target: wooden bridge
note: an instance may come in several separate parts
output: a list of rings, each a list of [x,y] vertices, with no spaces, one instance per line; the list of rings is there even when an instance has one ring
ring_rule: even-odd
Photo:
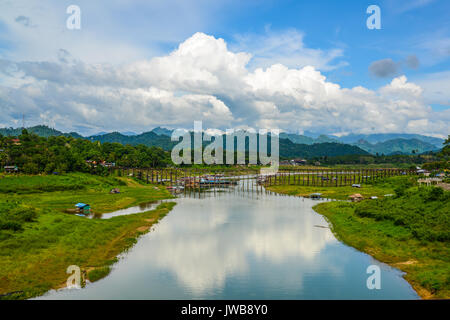
[[[259,170],[247,168],[233,168],[225,169],[203,168],[201,169],[195,168],[119,168],[110,168],[110,174],[121,176],[128,176],[136,178],[149,184],[161,184],[166,186],[171,189],[188,189],[219,188],[237,185],[240,181],[251,180],[255,180],[257,186],[291,185],[331,187],[350,186],[356,184],[372,183],[377,180],[393,176],[416,175],[415,171],[400,169],[310,169],[306,168],[284,169],[280,169],[277,173],[271,174],[261,174]]]

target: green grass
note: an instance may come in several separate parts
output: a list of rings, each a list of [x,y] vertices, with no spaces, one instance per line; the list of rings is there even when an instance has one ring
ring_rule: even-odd
[[[106,266],[102,267],[96,268],[91,271],[88,273],[88,277],[89,281],[94,282],[99,280],[105,277],[110,273],[111,269],[111,267],[109,266]]]
[[[6,175],[0,178],[0,193],[13,193],[17,194],[38,193],[59,191],[82,190],[87,188],[111,186],[116,185],[126,185],[122,180],[122,182],[118,179],[114,178],[95,176],[77,173],[65,175],[45,175],[29,176],[25,175],[11,176]]]
[[[64,213],[64,209],[71,208],[78,202],[89,203],[94,213],[104,213],[147,202],[171,197],[167,190],[153,185],[145,185],[128,178],[113,178],[92,176],[83,174],[71,174],[66,176],[23,176],[1,179],[0,186],[0,190],[8,190],[0,195],[0,227],[2,221],[18,221],[21,227],[17,229],[7,227],[0,230],[0,295],[16,291],[21,292],[3,298],[23,299],[42,294],[52,288],[57,288],[64,285],[67,278],[66,270],[69,265],[78,265],[84,271],[88,271],[88,277],[92,282],[106,275],[106,268],[116,261],[116,256],[134,244],[138,236],[146,232],[150,226],[166,215],[175,203],[163,203],[155,210],[132,215],[120,216],[104,220],[86,218]],[[42,192],[42,185],[52,185],[63,187],[75,181],[80,182],[84,188],[65,191]],[[13,193],[9,190],[23,190],[26,184],[28,193],[23,194]],[[110,188],[117,187],[121,190],[121,194],[109,194]],[[13,183],[7,188],[1,189],[5,179]],[[22,214],[31,211],[36,213],[22,220]],[[39,193],[33,192],[40,189]]]

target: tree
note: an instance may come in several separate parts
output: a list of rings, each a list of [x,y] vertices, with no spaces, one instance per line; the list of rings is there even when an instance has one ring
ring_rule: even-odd
[[[442,157],[446,159],[450,157],[450,135],[448,135],[448,137],[445,141],[443,145],[445,145],[444,146],[440,154],[441,156]]]

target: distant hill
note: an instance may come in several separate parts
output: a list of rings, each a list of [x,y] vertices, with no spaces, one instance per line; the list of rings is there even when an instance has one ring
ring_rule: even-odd
[[[317,143],[309,145],[303,144],[297,144],[288,139],[280,139],[279,148],[280,146],[280,157],[287,158],[295,158],[299,157],[306,158],[322,157],[326,156],[330,157],[334,156],[355,155],[366,155],[370,153],[356,146],[346,144],[331,142],[321,143]]]
[[[311,144],[315,143],[315,139],[314,138],[303,135],[294,134],[290,133],[280,133],[280,138],[287,139],[288,139],[294,143],[311,145]]]
[[[435,145],[416,139],[406,139],[398,138],[372,144],[367,141],[362,139],[354,144],[364,150],[374,154],[378,153],[379,154],[389,155],[398,154],[411,154],[415,153],[418,154],[423,153],[429,151],[435,151],[439,149]]]
[[[292,133],[281,133],[279,138],[288,139],[294,143],[311,145],[316,143],[335,142],[339,142],[339,140],[333,137],[330,137],[326,135],[320,135],[314,138],[315,137],[310,137],[305,135],[301,135]]]
[[[337,143],[341,142],[339,140],[326,135],[322,135],[324,134],[320,135],[315,139],[315,143],[321,143],[332,142]]]
[[[150,132],[156,133],[158,135],[162,135],[171,136],[173,131],[174,130],[168,130],[170,129],[159,127],[155,128]]]
[[[417,154],[431,151],[435,151],[439,149],[434,143],[422,141],[427,139],[436,143],[443,140],[441,139],[416,135],[410,135],[406,134],[407,137],[414,136],[418,136],[422,137],[421,139],[409,138],[398,138],[374,143],[370,141],[390,137],[392,135],[387,134],[371,135],[350,135],[342,139],[334,136],[318,135],[314,138],[303,135],[288,133],[280,133],[280,157],[287,158],[295,158],[297,157],[308,158],[327,156],[341,156],[348,155],[383,154],[387,155],[398,154],[410,154],[414,151]],[[171,141],[172,130],[160,127],[158,127],[149,132],[134,135],[116,132],[101,134],[85,137],[75,132],[65,133],[42,125],[27,128],[28,131],[43,137],[56,136],[67,136],[94,141],[127,144],[135,146],[141,144],[148,146],[155,146],[163,148],[165,150],[169,151],[178,143]],[[7,136],[16,136],[21,134],[22,128],[2,128],[0,134]],[[367,137],[371,140],[360,139],[350,143],[346,143],[343,141],[353,141],[354,138],[361,136]]]
[[[410,140],[411,139],[415,139],[435,146],[439,149],[443,147],[442,145],[444,141],[444,139],[416,134],[387,133],[386,134],[350,134],[346,136],[338,137],[333,137],[340,141],[344,143],[355,144],[360,140],[364,140],[372,144],[375,144],[381,142],[385,142],[389,140],[406,139]]]
[[[26,128],[28,132],[33,133],[37,135],[42,137],[59,136],[71,136],[75,138],[82,138],[82,136],[77,133],[73,132],[69,133],[64,133],[55,129],[42,125],[39,125],[35,126]],[[0,134],[4,136],[17,136],[21,134],[23,129],[24,128],[0,128]]]
[[[127,132],[121,132],[122,134],[128,136],[132,136],[137,135],[135,132],[129,131],[125,131]]]
[[[322,135],[307,133],[313,135],[313,136],[302,135],[290,133],[281,133],[280,138],[288,139],[294,143],[311,145],[319,143],[331,142],[355,145],[364,150],[372,154],[383,154],[387,155],[398,154],[412,154],[413,150],[417,154],[432,151],[440,150],[444,141],[443,139],[415,134],[367,134],[352,134],[341,137]]]
[[[165,150],[171,150],[178,142],[172,142],[169,136],[163,135],[159,135],[153,132],[148,132],[137,135],[130,136],[122,134],[118,132],[115,132],[102,135],[91,136],[86,139],[93,141],[98,141],[102,143],[109,142],[114,143],[129,144],[135,146],[141,144],[148,146],[155,146],[163,148]]]

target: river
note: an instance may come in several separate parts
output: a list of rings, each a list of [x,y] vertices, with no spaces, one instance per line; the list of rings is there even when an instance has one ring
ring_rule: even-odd
[[[418,295],[403,278],[400,271],[375,260],[370,256],[338,241],[328,227],[326,220],[311,208],[319,201],[304,198],[275,194],[255,186],[248,188],[248,181],[241,181],[238,186],[216,192],[183,194],[176,200],[177,204],[172,211],[146,234],[140,238],[135,246],[122,255],[107,277],[80,289],[52,290],[39,299],[419,299]],[[381,268],[381,289],[368,290],[366,282],[369,275],[366,271],[371,264]],[[123,214],[128,214],[133,211],[128,210]]]

